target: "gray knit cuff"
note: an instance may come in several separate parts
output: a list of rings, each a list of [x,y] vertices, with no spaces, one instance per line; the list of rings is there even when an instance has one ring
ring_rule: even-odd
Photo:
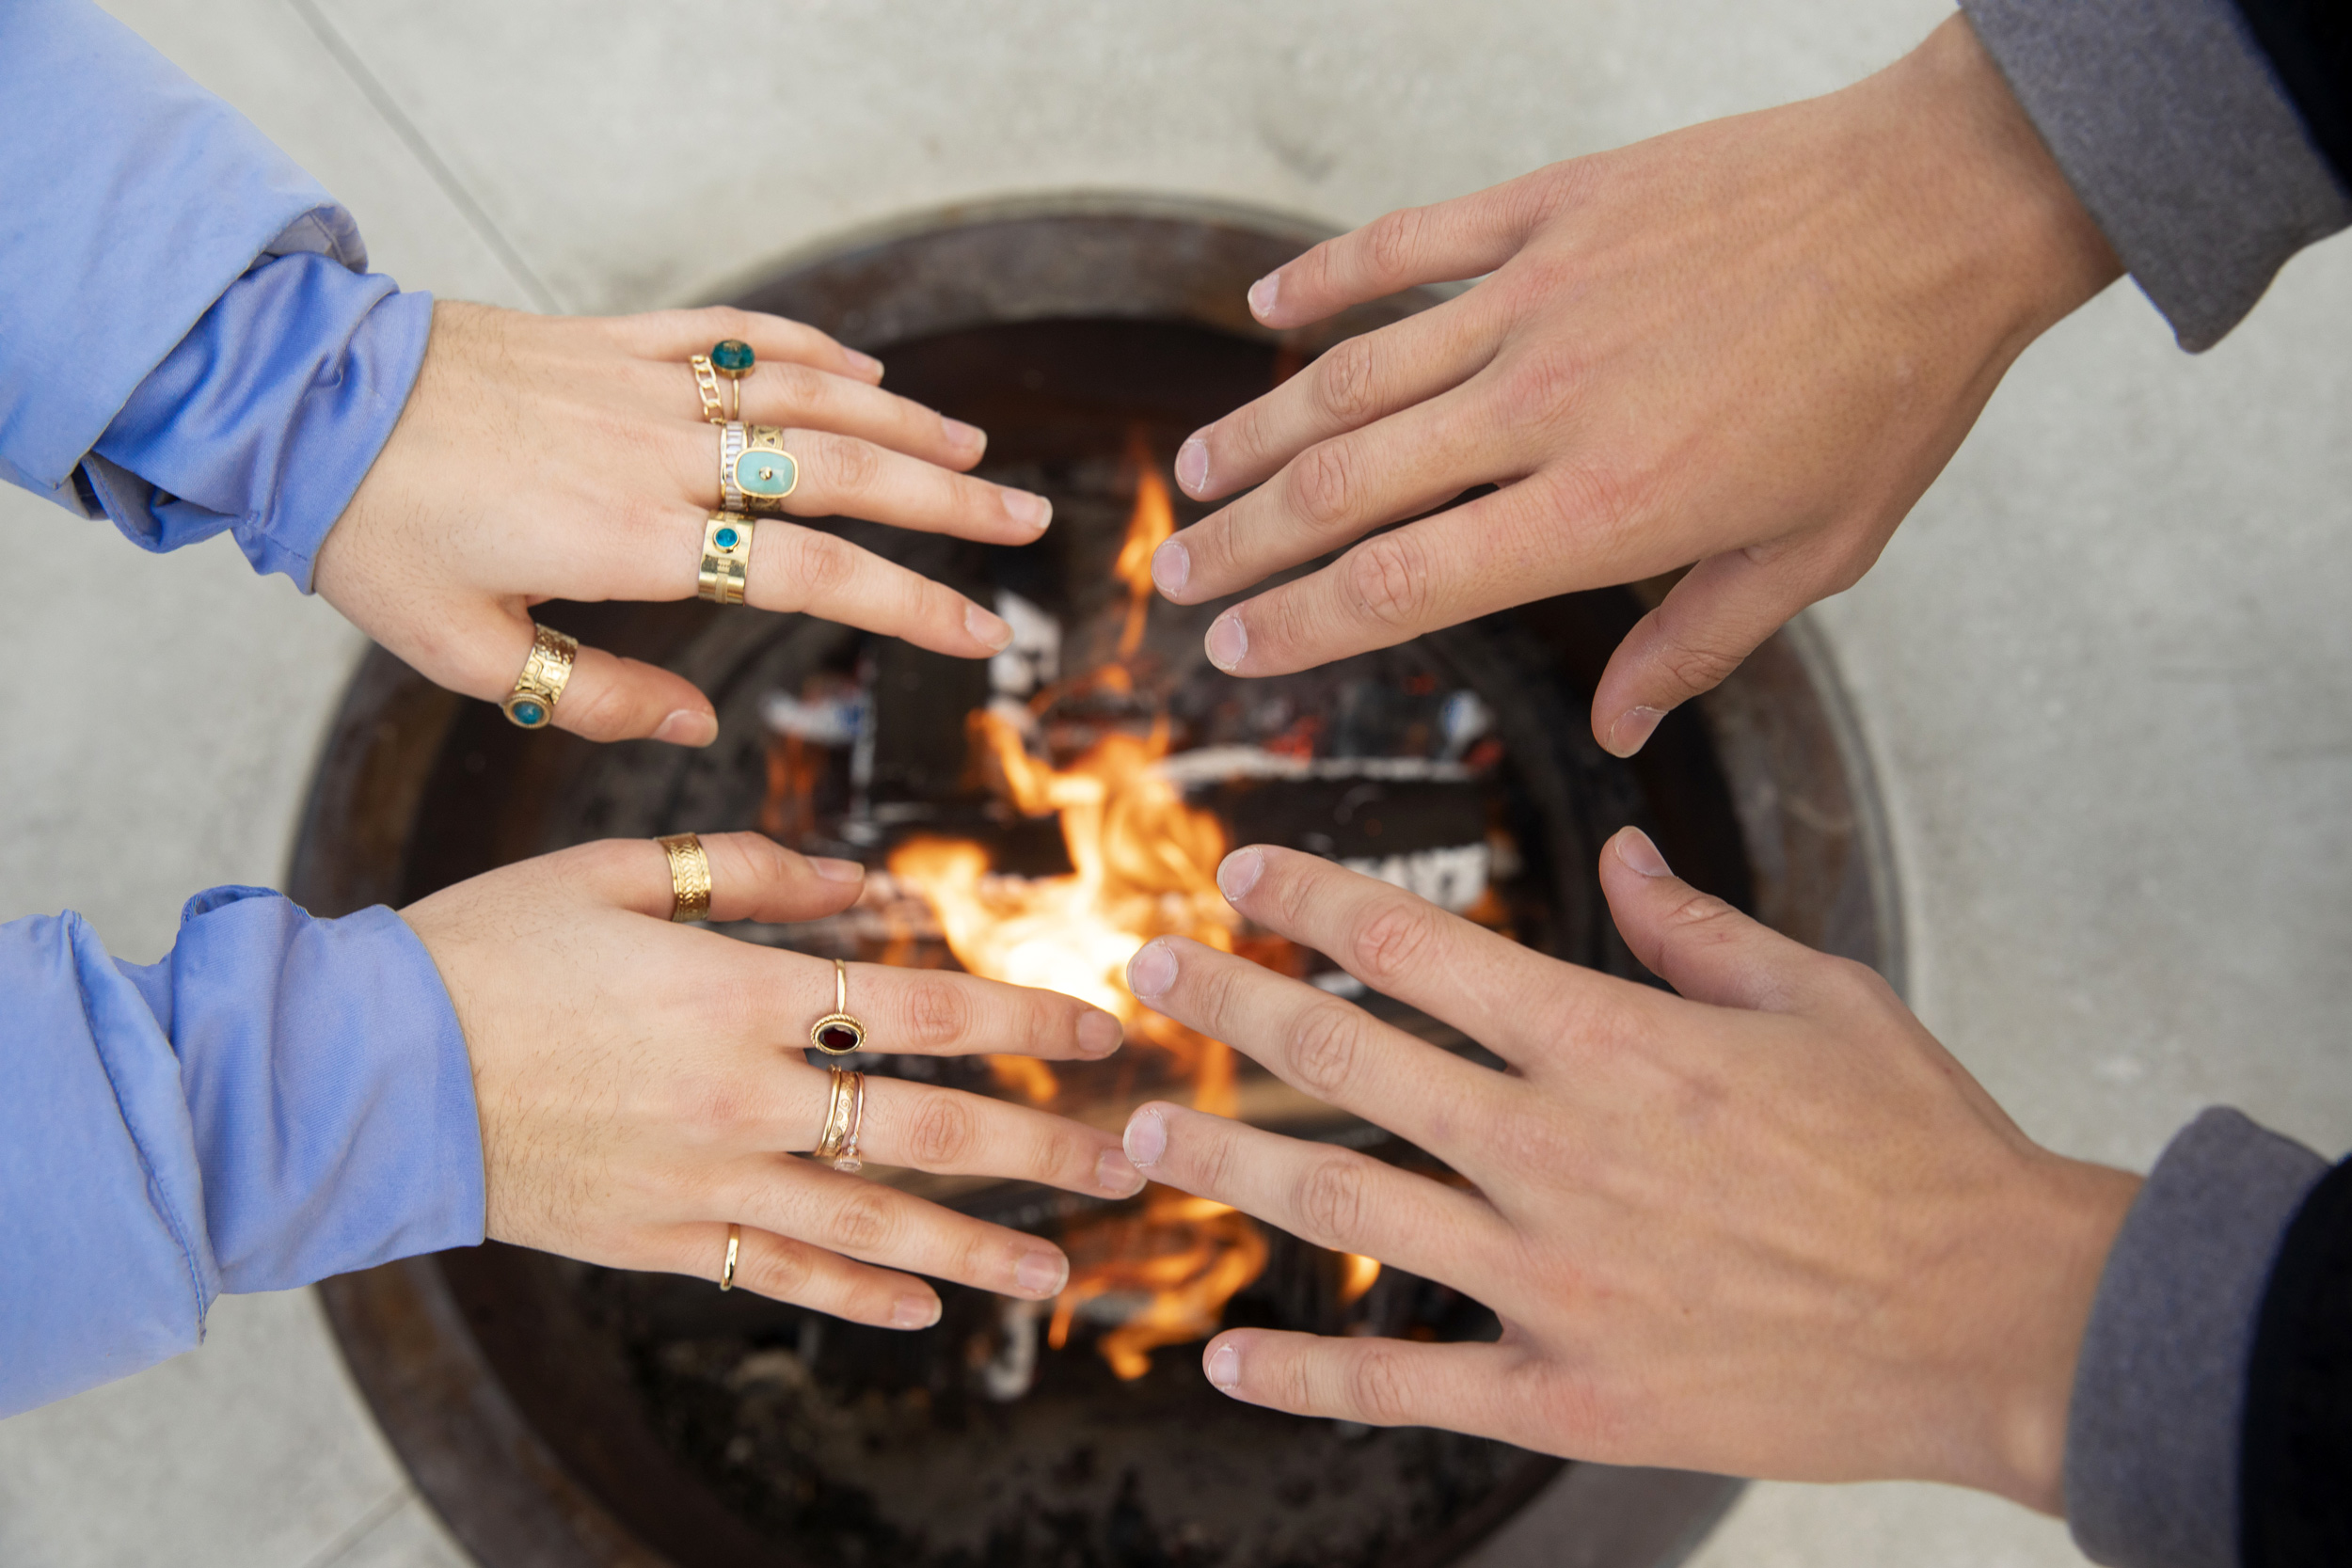
[[[2352,205],[2232,0],[1962,0],[1963,8],[2079,198],[2136,280],[2191,353],[2211,347],[2251,309],[2283,262],[2298,249],[2352,224]]]
[[[2208,1109],[2171,1140],[2129,1212],[2105,1267],[2081,1350],[2072,1398],[2064,1465],[2066,1510],[2076,1543],[2093,1560],[2123,1568],[2237,1568],[2239,1439],[2249,1366],[2265,1289],[2286,1228],[2309,1191],[2329,1168],[2318,1155],[2228,1109]]]

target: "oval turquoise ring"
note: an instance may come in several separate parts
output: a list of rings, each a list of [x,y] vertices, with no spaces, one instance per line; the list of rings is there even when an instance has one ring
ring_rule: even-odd
[[[746,508],[755,513],[781,512],[784,500],[796,490],[801,471],[796,459],[783,448],[786,433],[778,427],[748,426],[745,449],[733,456],[729,475]]]
[[[755,355],[750,344],[739,340],[723,340],[714,345],[707,357],[712,369],[730,384],[728,419],[739,420],[741,404],[741,380],[752,372],[755,363]]]

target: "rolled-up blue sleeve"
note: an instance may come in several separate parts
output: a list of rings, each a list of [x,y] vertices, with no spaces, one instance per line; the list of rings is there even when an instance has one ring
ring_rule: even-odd
[[[469,1055],[447,992],[424,947],[396,913],[379,907],[337,921],[315,921],[276,895],[232,887],[190,901],[173,952],[153,966],[119,964],[74,914],[0,926],[0,1417],[36,1406],[194,1347],[217,1294],[289,1288],[401,1257],[480,1242],[484,1232],[484,1170]]]
[[[366,253],[352,216],[249,122],[87,0],[9,0],[0,6],[0,476],[87,516],[103,511],[143,547],[165,550],[230,531],[260,571],[284,571],[307,591],[316,553],[396,424],[423,358],[432,301],[366,271]]]

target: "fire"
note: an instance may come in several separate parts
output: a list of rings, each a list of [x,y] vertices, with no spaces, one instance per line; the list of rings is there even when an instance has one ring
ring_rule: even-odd
[[[1140,735],[1122,729],[1104,735],[1066,768],[1033,753],[1018,715],[989,708],[972,716],[972,752],[1003,799],[1027,816],[1057,816],[1072,874],[1037,879],[993,874],[987,850],[975,842],[918,836],[890,855],[889,872],[929,902],[957,959],[973,974],[1072,994],[1117,1015],[1130,1035],[1169,1053],[1200,1110],[1230,1117],[1236,1110],[1235,1066],[1230,1048],[1144,1008],[1124,987],[1124,966],[1147,941],[1173,933],[1232,953],[1240,924],[1214,882],[1228,842],[1215,816],[1186,805],[1180,786],[1154,768],[1171,747],[1165,714]],[[1071,1231],[1072,1279],[1057,1306],[1049,1338],[1059,1348],[1082,1305],[1102,1296],[1146,1295],[1123,1322],[1102,1336],[1101,1351],[1120,1378],[1141,1377],[1153,1349],[1214,1333],[1226,1302],[1265,1267],[1266,1243],[1252,1221],[1223,1206],[1153,1187],[1142,1209]],[[1151,556],[1175,528],[1170,497],[1138,442],[1138,494],[1114,572],[1129,592],[1114,662],[1038,696],[1033,713],[1076,692],[1129,693],[1153,596]],[[991,1067],[1006,1088],[1041,1105],[1059,1094],[1052,1068],[1030,1057],[996,1056]]]
[[[1376,1281],[1383,1266],[1376,1259],[1344,1252],[1341,1257],[1342,1269],[1339,1293],[1342,1306],[1351,1305],[1363,1297]]]

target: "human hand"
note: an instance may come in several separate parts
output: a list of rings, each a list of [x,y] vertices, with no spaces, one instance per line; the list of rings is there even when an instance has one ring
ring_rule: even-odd
[[[1409,286],[1488,275],[1456,299],[1337,346],[1274,391],[1199,432],[1179,450],[1175,475],[1187,495],[1205,501],[1259,486],[1160,547],[1152,571],[1165,596],[1187,605],[1218,597],[1360,539],[1334,562],[1226,610],[1206,633],[1210,659],[1238,675],[1282,674],[1561,592],[1642,579],[1697,562],[1618,648],[1595,693],[1593,733],[1614,754],[1637,752],[1665,710],[1715,685],[1795,611],[1856,581],[1957,447],[2010,362],[2031,340],[2115,278],[2121,268],[1963,19],[1955,16],[1897,65],[1838,93],[1573,160],[1455,201],[1397,212],[1313,249],[1252,286],[1251,309],[1266,326],[1295,328]],[[1389,532],[1372,532],[1488,483],[1502,488]]]
[[[1327,955],[1367,984],[1462,1029],[1510,1064],[1497,1073],[1413,1037],[1318,990],[1180,938],[1148,943],[1130,965],[1130,988],[1152,1006],[1256,1058],[1291,1085],[1411,1140],[1469,1180],[1446,1186],[1343,1148],[1295,1141],[1168,1103],[1141,1107],[1126,1129],[1129,1157],[1150,1179],[1231,1204],[1314,1243],[1373,1257],[1472,1295],[1502,1318],[1500,1343],[1443,1345],[1243,1329],[1217,1337],[1203,1356],[1210,1381],[1237,1398],[1303,1415],[1452,1428],[1576,1458],[1813,1481],[1907,1477],[1975,1485],[2055,1513],[2074,1363],[2104,1260],[2138,1184],[2124,1173],[2056,1156],[2032,1145],[1870,970],[1803,948],[1674,878],[1646,837],[1628,828],[1603,847],[1601,880],[1625,940],[1681,997],[1544,958],[1389,886],[1288,849],[1244,847],[1220,867],[1220,886],[1253,922]]]
[[[439,302],[423,364],[405,413],[316,561],[316,591],[359,627],[433,681],[468,695],[497,701],[510,691],[533,642],[530,606],[548,598],[673,600],[695,596],[707,516],[719,506],[719,427],[706,421],[688,357],[730,336],[751,343],[757,362],[739,386],[743,420],[784,427],[802,479],[784,506],[797,516],[845,515],[997,544],[1028,544],[1051,520],[1046,499],[964,475],[985,450],[983,433],[880,389],[881,365],[800,323],[723,308],[598,319],[558,317]],[[1003,621],[963,595],[826,533],[771,516],[756,520],[745,597],[752,608],[815,614],[954,656],[987,657],[1010,640]],[[649,737],[699,747],[718,733],[710,702],[680,675],[583,647],[552,722],[596,740]]]
[[[616,1268],[720,1275],[729,1224],[742,1227],[736,1283],[759,1293],[871,1324],[916,1329],[937,1320],[940,1302],[913,1270],[1027,1300],[1054,1296],[1067,1280],[1068,1259],[1052,1243],[958,1214],[787,1151],[813,1148],[825,1120],[832,1078],[801,1058],[808,1022],[834,1009],[833,963],[671,923],[672,885],[660,846],[631,839],[595,843],[503,868],[443,890],[404,911],[447,984],[469,1045],[483,1131],[489,1236]],[[868,1075],[859,1152],[883,1164],[1041,1181],[1092,1196],[1131,1196],[1143,1184],[1111,1135],[1039,1111],[961,1092]],[[948,973],[854,965],[849,973],[849,1008],[869,1026],[868,1050],[943,1055],[985,1052],[1099,1059],[1122,1037],[1113,1016],[1067,997]],[[804,859],[755,833],[704,837],[712,872],[711,918],[800,921],[839,911],[857,898],[863,871],[852,863]]]

